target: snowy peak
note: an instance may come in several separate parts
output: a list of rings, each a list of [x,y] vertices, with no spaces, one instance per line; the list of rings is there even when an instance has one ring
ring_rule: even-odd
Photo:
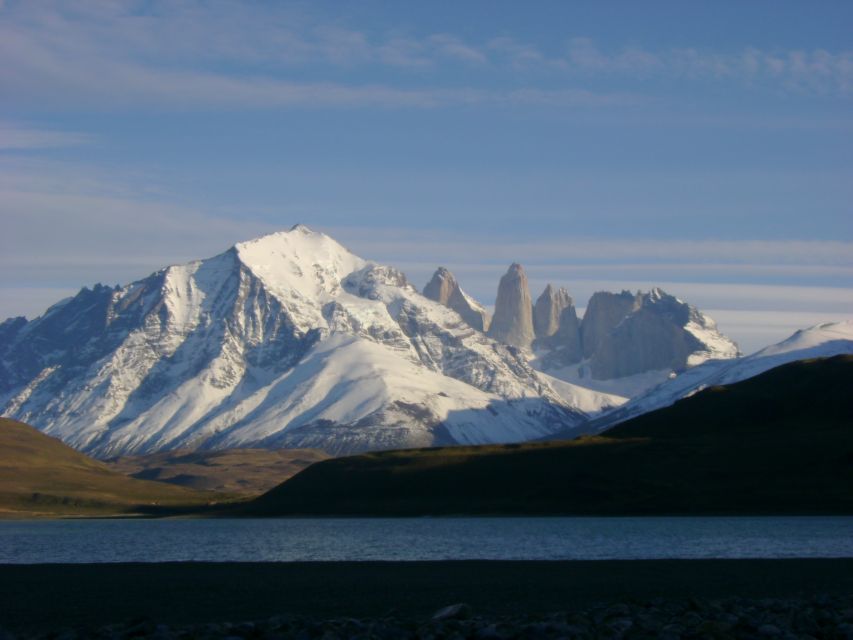
[[[313,231],[304,225],[296,225],[289,231],[276,232],[256,239],[236,244],[233,249],[242,263],[268,286],[274,294],[280,294],[287,300],[295,293],[310,298],[326,294],[336,294],[339,290],[341,280],[349,274],[365,267],[367,263],[325,234]]]
[[[755,360],[780,356],[790,353],[803,354],[811,354],[804,357],[817,357],[835,355],[849,352],[845,351],[853,341],[853,319],[841,322],[825,323],[797,331],[784,341],[767,347],[748,357]]]

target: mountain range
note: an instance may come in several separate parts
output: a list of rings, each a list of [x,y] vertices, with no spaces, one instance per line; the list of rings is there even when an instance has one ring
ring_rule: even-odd
[[[567,403],[541,378],[518,349],[494,341],[465,323],[456,312],[421,295],[397,269],[364,261],[324,234],[300,226],[240,244],[213,258],[166,268],[125,287],[96,286],[58,303],[34,321],[11,319],[0,325],[0,403],[4,415],[22,420],[82,451],[101,457],[181,448],[286,447],[321,448],[332,454],[410,446],[528,440],[581,424],[587,417]]]
[[[747,370],[758,359],[740,358],[737,346],[718,331],[713,321],[694,307],[656,288],[648,292],[595,293],[580,319],[568,291],[549,285],[534,303],[522,265],[513,264],[500,281],[493,314],[463,290],[451,272],[440,267],[421,294],[398,269],[363,260],[326,235],[301,226],[237,244],[214,258],[168,267],[127,286],[96,285],[52,306],[38,319],[12,318],[0,324],[0,414],[26,422],[80,450],[101,458],[183,449],[203,451],[236,448],[316,448],[335,455],[394,448],[518,442],[595,431],[645,410],[670,403],[743,362]]]

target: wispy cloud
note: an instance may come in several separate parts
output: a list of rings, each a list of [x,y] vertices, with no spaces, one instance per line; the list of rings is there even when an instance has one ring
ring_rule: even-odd
[[[424,86],[414,88],[380,84],[345,84],[338,82],[294,81],[252,69],[238,74],[198,68],[180,68],[149,64],[137,59],[127,59],[108,51],[96,52],[85,50],[69,53],[39,38],[23,36],[19,33],[4,33],[0,26],[0,58],[19,60],[18,64],[0,68],[0,81],[8,90],[9,101],[44,102],[61,99],[64,105],[92,108],[159,106],[200,109],[223,108],[348,107],[431,108],[447,106],[479,104],[532,105],[573,107],[601,107],[637,104],[643,98],[626,92],[597,92],[581,89],[520,89],[510,90]],[[392,41],[373,51],[382,62],[394,58],[404,65],[431,64],[427,59],[417,57],[416,48]],[[454,40],[442,36],[442,55],[453,57],[477,57]],[[340,56],[352,65],[358,56],[345,56],[345,46]],[[326,56],[330,61],[336,58],[331,47]]]
[[[44,149],[75,146],[91,143],[94,139],[91,135],[80,133],[29,128],[18,124],[0,122],[0,151]]]
[[[329,230],[333,235],[371,255],[382,255],[402,259],[419,253],[429,255],[434,259],[458,262],[460,255],[472,264],[503,264],[518,260],[530,265],[559,266],[570,270],[572,264],[649,264],[672,265],[690,264],[707,265],[817,265],[853,268],[853,243],[844,241],[812,240],[698,240],[684,239],[658,240],[643,238],[609,238],[574,236],[548,239],[520,240],[491,236],[488,243],[471,245],[469,238],[461,238],[456,233],[438,230],[421,230],[400,228],[366,229],[355,227],[337,227]]]
[[[131,2],[12,3],[0,10],[0,58],[14,63],[0,66],[0,94],[6,103],[34,105],[57,99],[67,106],[107,107],[142,105],[201,108],[366,107],[384,106],[429,108],[463,104],[529,104],[578,107],[636,104],[640,98],[627,92],[602,93],[583,87],[590,76],[661,77],[773,85],[788,90],[849,94],[853,88],[853,51],[811,50],[768,51],[754,48],[725,52],[690,49],[653,49],[636,46],[605,50],[588,38],[569,38],[564,49],[549,51],[504,35],[475,43],[451,33],[426,34],[374,33],[316,22],[283,5],[254,5],[249,12],[241,4],[188,2],[152,4],[146,12]],[[358,67],[410,71],[416,75],[389,84],[340,82],[339,71]],[[482,69],[490,72],[536,70],[528,87],[518,87],[519,76],[513,76],[513,89],[497,89],[477,76]],[[436,85],[441,75],[429,72],[462,65],[470,71],[467,87]],[[311,68],[314,81],[307,82],[300,78],[300,71]],[[548,74],[546,84],[535,86],[543,73]]]
[[[637,47],[629,47],[613,51],[603,51],[593,40],[586,38],[574,38],[569,41],[567,56],[562,60],[567,70],[601,74],[628,74],[639,77],[666,76],[690,79],[734,80],[751,83],[772,82],[790,90],[850,93],[853,89],[853,51],[830,52],[824,49],[802,50],[764,50],[752,47],[732,52],[709,51],[693,48],[677,48],[654,50]]]
[[[454,61],[458,61],[475,64],[483,64],[487,62],[488,58],[485,52],[479,48],[466,43],[454,36],[446,34],[438,34],[429,37],[426,41],[434,50],[439,55]]]

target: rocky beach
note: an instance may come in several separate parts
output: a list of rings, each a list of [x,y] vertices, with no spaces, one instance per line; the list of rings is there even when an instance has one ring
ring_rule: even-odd
[[[327,640],[404,640],[476,639],[480,640],[543,639],[641,639],[678,640],[682,638],[739,639],[762,638],[788,640],[832,639],[847,640],[853,637],[853,597],[816,596],[780,599],[751,599],[747,598],[670,600],[657,598],[648,601],[605,603],[586,609],[563,611],[548,614],[480,615],[464,602],[441,608],[429,617],[402,616],[393,610],[380,617],[359,618],[349,617],[324,618],[295,615],[281,615],[255,621],[219,622],[185,625],[167,625],[145,617],[95,628],[82,627],[57,629],[44,633],[0,634],[6,640],[16,637],[51,640],[155,638],[159,640],[320,639]]]
[[[853,559],[721,560],[526,562],[463,561],[443,562],[208,563],[0,565],[0,637],[7,638],[240,638],[377,638],[494,638],[852,638],[853,630]]]

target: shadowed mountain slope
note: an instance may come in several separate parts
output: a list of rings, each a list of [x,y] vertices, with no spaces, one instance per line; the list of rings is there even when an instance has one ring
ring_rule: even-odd
[[[507,445],[397,451],[330,460],[312,466],[248,505],[247,512],[260,515],[327,514],[425,515],[434,514],[690,514],[853,513],[853,355],[794,362],[733,385],[708,388],[667,408],[638,417],[600,436],[564,441]]]

